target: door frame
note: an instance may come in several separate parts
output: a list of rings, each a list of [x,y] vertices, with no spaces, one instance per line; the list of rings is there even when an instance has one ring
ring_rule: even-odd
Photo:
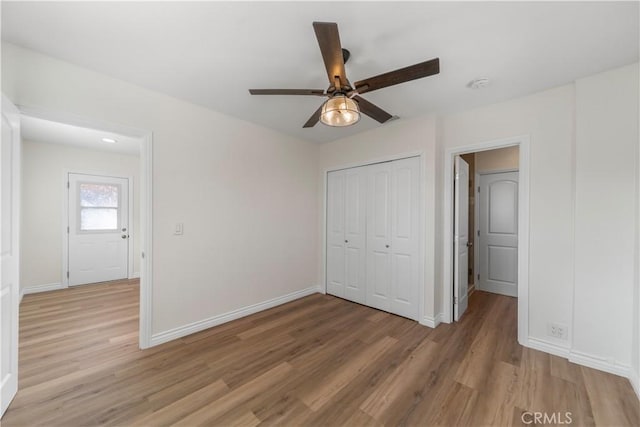
[[[152,131],[81,116],[34,107],[17,105],[17,107],[23,115],[54,121],[87,128],[98,129],[113,133],[133,136],[140,139],[140,214],[139,236],[141,261],[140,266],[140,295],[139,318],[139,348],[144,349],[151,347],[151,341],[153,320],[152,316],[153,286],[153,149],[154,144]]]
[[[467,271],[462,275],[468,277],[469,255],[468,257],[469,249],[468,243],[470,234],[475,231],[469,230],[468,224],[471,213],[469,210],[469,195],[468,191],[470,179],[469,172],[469,164],[460,156],[454,156],[454,169],[453,198],[454,202],[453,211],[453,268],[459,267],[461,256],[459,230],[460,226],[463,222],[459,219],[460,213],[460,205],[467,204],[467,242],[466,246],[467,256]],[[461,315],[459,306],[456,313],[455,303],[453,307],[453,319],[457,318],[460,319],[466,310],[468,306],[469,287],[468,280],[464,292],[466,293],[465,298],[461,298],[460,293],[460,276],[459,272],[454,272],[453,277],[453,293],[454,303],[456,300],[456,293],[458,304],[461,300],[465,300],[465,306]],[[460,171],[462,164],[466,165],[466,171],[467,179],[463,184],[459,179]],[[467,187],[467,195],[465,203],[456,203],[460,197],[461,189]],[[456,169],[456,163],[460,166]],[[456,230],[456,224],[458,224],[458,230]],[[475,209],[475,201],[474,203],[474,211]],[[456,240],[456,233],[458,237]]]
[[[138,232],[134,227],[133,203],[134,181],[133,176],[119,176],[116,174],[92,171],[86,171],[71,169],[63,169],[63,188],[66,194],[63,198],[62,233],[63,244],[62,247],[62,288],[69,288],[69,278],[66,273],[69,271],[69,245],[69,234],[67,231],[69,215],[69,205],[71,196],[69,187],[67,186],[69,179],[68,174],[78,174],[102,177],[128,179],[128,234],[131,235]],[[131,279],[135,278],[133,269],[134,259],[134,239],[129,238],[127,244],[128,249],[127,264],[127,279]]]
[[[529,324],[529,198],[530,139],[529,135],[521,135],[507,138],[488,141],[446,149],[444,159],[444,178],[443,257],[443,281],[442,285],[443,299],[443,320],[447,323],[453,322],[453,181],[453,167],[455,155],[464,154],[514,146],[519,146],[519,152],[518,224],[518,342],[524,346],[528,346]]]
[[[12,322],[11,339],[8,351],[11,356],[11,364],[10,369],[16,378],[11,378],[11,382],[15,381],[17,391],[19,384],[19,321],[19,306],[21,298],[20,268],[21,202],[21,158],[22,154],[21,131],[19,120],[19,110],[5,94],[1,92],[3,113],[7,115],[8,122],[13,131],[11,145],[11,157],[10,155],[12,189],[11,200],[11,252],[13,252],[13,259],[11,263],[14,270],[13,278],[15,279],[10,288],[10,298]],[[2,417],[16,395],[12,394],[9,399],[4,393],[0,398],[5,400],[6,406],[2,411],[0,407],[0,417]],[[0,262],[0,271],[3,266]],[[4,357],[0,353],[0,359]]]
[[[474,254],[474,264],[473,268],[474,274],[473,281],[474,279],[474,291],[478,290],[478,286],[479,262],[479,247],[478,243],[479,239],[479,200],[478,185],[480,178],[480,174],[476,171],[474,175],[474,189],[473,187],[474,194],[474,231],[473,229],[474,237],[474,244],[473,248]]]
[[[322,283],[319,287],[319,291],[325,295],[327,291],[327,224],[328,216],[327,212],[328,202],[328,174],[335,171],[370,165],[415,157],[419,157],[419,184],[418,193],[420,198],[418,207],[419,223],[418,227],[419,241],[419,257],[420,261],[419,270],[419,278],[420,282],[419,289],[418,319],[413,319],[424,325],[425,297],[426,290],[425,275],[425,262],[426,240],[425,236],[426,228],[426,193],[427,189],[425,183],[426,159],[423,151],[415,151],[376,158],[368,160],[348,163],[336,166],[329,167],[323,170],[323,198],[322,245],[322,260],[321,277]]]

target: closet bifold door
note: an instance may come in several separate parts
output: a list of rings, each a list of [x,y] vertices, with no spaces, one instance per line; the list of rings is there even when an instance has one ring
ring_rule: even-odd
[[[419,192],[419,158],[410,158],[368,166],[367,229],[367,257],[366,261],[367,279],[366,304],[373,307],[406,317],[417,320],[419,307],[419,236],[418,232]]]
[[[368,165],[367,228],[367,241],[366,273],[367,282],[366,305],[386,311],[391,311],[391,245],[392,241],[391,234],[391,162]]]
[[[327,198],[327,293],[360,303],[365,303],[366,255],[365,247],[366,241],[366,172],[364,167],[360,167],[328,173]]]
[[[366,298],[366,201],[367,193],[366,188],[367,182],[366,167],[358,167],[345,170],[345,271],[345,298],[352,301],[363,304]]]
[[[327,181],[327,233],[326,256],[327,262],[326,281],[327,293],[339,297],[344,297],[345,293],[345,249],[346,245],[345,240],[345,171],[328,172]]]
[[[392,162],[391,184],[391,305],[390,312],[413,319],[418,320],[419,310],[419,281],[420,275],[419,244],[419,158],[413,157]]]

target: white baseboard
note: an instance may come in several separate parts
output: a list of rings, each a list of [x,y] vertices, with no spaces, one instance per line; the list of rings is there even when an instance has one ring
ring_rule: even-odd
[[[19,305],[20,305],[23,299],[24,295],[24,288],[22,288],[20,289],[19,298]]]
[[[179,338],[228,322],[243,317],[271,308],[316,293],[321,293],[320,287],[314,286],[262,302],[238,309],[172,329],[152,335],[150,342],[150,346],[154,346]]]
[[[611,360],[591,355],[578,351],[572,350],[568,356],[569,361],[578,364],[599,370],[628,378],[631,380],[631,367],[627,365],[623,365]]]
[[[135,279],[140,278],[140,272],[135,272],[131,274],[131,276],[127,279]]]
[[[639,400],[640,400],[640,373],[635,370],[636,369],[630,368],[629,379],[630,382]]]
[[[23,295],[43,292],[55,290],[65,289],[66,287],[60,283],[49,283],[51,284],[33,285],[22,288],[21,293],[21,299]]]
[[[530,348],[555,355],[564,358],[568,358],[570,351],[568,347],[561,346],[557,344],[544,340],[537,338],[529,337],[528,342],[524,345]]]
[[[437,314],[433,317],[428,316],[424,316],[421,322],[420,323],[431,328],[435,328],[442,322],[443,314],[444,313],[441,313]]]
[[[528,347],[568,359],[570,362],[602,371],[625,377],[629,379],[639,395],[637,388],[634,384],[634,380],[630,366],[620,364],[613,361],[570,349],[566,347],[538,338],[528,337]],[[635,379],[637,385],[638,378],[636,374]]]

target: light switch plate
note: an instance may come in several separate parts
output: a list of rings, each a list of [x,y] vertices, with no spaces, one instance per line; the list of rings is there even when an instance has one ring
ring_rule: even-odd
[[[174,233],[176,235],[183,235],[183,223],[176,223]]]

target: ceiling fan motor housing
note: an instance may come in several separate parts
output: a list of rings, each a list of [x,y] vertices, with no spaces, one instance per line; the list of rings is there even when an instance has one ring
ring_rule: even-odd
[[[350,51],[344,48],[340,49],[342,50],[343,62],[346,64],[348,61],[351,55]]]

